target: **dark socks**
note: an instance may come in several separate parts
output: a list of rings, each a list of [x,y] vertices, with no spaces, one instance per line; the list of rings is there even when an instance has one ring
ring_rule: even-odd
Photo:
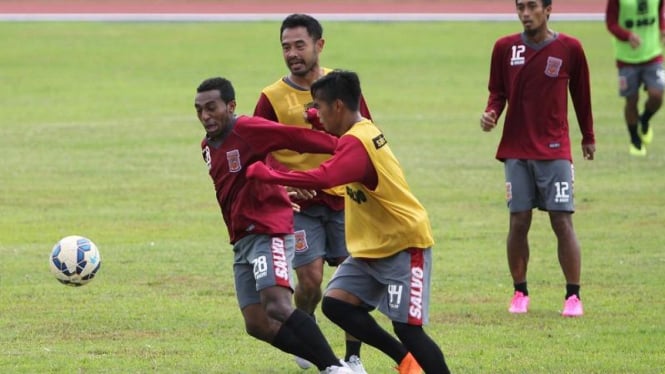
[[[645,109],[641,116],[640,117],[640,121],[642,128],[642,132],[645,133],[648,131],[649,127],[649,121],[651,118],[655,113]]]
[[[350,357],[354,355],[360,357],[360,352],[361,344],[363,344],[359,341],[351,340],[346,340],[346,346],[345,361],[349,361]]]
[[[310,360],[312,353],[304,343],[288,328],[283,325],[282,326],[273,340],[270,344],[275,347],[285,352],[293,354],[297,356]]]
[[[408,351],[412,354],[425,373],[449,374],[450,372],[445,362],[444,355],[439,347],[425,332],[421,326],[417,326],[409,325],[405,323],[393,322],[393,328],[400,340],[406,347]]]
[[[521,292],[524,296],[528,296],[527,282],[521,282],[523,283],[514,284],[514,290],[517,291]]]
[[[580,285],[572,284],[566,284],[566,294],[565,299],[568,299],[570,296],[575,295],[579,298],[577,299],[581,299],[579,295],[580,287]]]
[[[636,148],[641,149],[642,145],[642,142],[640,138],[638,133],[638,129],[637,125],[630,125],[629,123],[628,127],[629,135],[630,133],[631,142]]]
[[[293,338],[287,338],[290,340],[280,340],[279,343],[290,342],[294,338],[300,340],[300,347],[294,350],[293,346],[289,352],[306,359],[315,364],[319,370],[323,370],[327,367],[334,365],[339,365],[338,359],[314,320],[308,314],[296,308],[294,311],[284,323],[277,336],[274,340],[272,344],[281,349],[276,344],[281,333],[289,333],[293,334]],[[284,328],[289,331],[283,332]]]
[[[353,332],[353,336],[383,352],[399,364],[404,357],[408,352],[402,343],[382,328],[369,313],[365,308],[359,307],[340,300],[329,297],[324,297],[321,306],[323,312],[330,320],[348,332]]]

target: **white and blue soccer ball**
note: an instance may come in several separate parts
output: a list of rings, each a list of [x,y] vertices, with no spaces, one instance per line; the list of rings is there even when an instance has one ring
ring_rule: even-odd
[[[81,286],[86,284],[92,280],[100,268],[101,263],[101,259],[99,251],[95,243],[85,237],[73,235],[62,238],[53,248],[49,260],[50,270],[55,276],[57,280],[66,285],[73,286]]]

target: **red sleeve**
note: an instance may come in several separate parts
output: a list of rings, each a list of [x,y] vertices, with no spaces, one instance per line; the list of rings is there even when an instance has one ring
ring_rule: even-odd
[[[500,40],[495,43],[492,54],[491,59],[489,83],[488,84],[489,96],[487,105],[485,112],[495,111],[497,119],[498,119],[505,107],[507,96],[503,74],[503,42]]]
[[[360,104],[359,108],[360,112],[363,117],[371,120],[372,119],[371,114],[368,107],[366,102],[364,96],[361,95],[360,100]]]
[[[608,31],[613,35],[619,40],[624,41],[628,41],[629,37],[631,33],[629,30],[625,29],[620,26],[618,21],[619,17],[619,0],[608,0],[606,10],[605,20]],[[661,16],[662,18],[662,11]]]
[[[587,61],[582,47],[579,42],[575,42],[575,57],[572,64],[573,68],[570,72],[569,87],[578,122],[582,135],[582,144],[595,144],[595,139],[593,127],[593,123],[590,84],[590,76]]]
[[[277,116],[272,105],[267,97],[264,93],[261,93],[260,97],[255,107],[253,116],[261,117],[273,121],[277,122]]]
[[[250,117],[242,116],[237,119],[236,127],[233,129],[240,135],[255,149],[257,153],[267,153],[281,149],[290,149],[302,153],[321,153],[332,154],[337,145],[337,138],[324,132],[291,126],[287,126],[259,117]]]
[[[355,182],[359,182],[371,189],[375,189],[378,179],[376,171],[367,153],[360,140],[353,136],[346,135],[341,137],[333,157],[322,164],[317,168],[305,171],[297,171],[293,170],[288,172],[268,169],[263,163],[255,163],[249,166],[246,176],[268,182],[301,188],[318,189],[324,189]]]

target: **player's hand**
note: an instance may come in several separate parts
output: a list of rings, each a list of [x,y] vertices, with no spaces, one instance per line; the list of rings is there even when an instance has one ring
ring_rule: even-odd
[[[596,148],[595,150],[595,144],[583,144],[582,147],[583,155],[586,160],[593,160]]]
[[[318,109],[314,108],[308,108],[304,113],[304,115],[305,121],[311,124],[313,128],[318,130],[325,131],[325,129],[318,116]]]
[[[296,212],[300,212],[301,210],[301,208],[299,204],[292,202],[291,201],[291,206],[293,211]]]
[[[270,169],[266,164],[261,161],[252,164],[248,166],[246,171],[246,175],[248,179],[255,179],[265,181],[269,180],[270,176]]]
[[[316,196],[316,191],[307,189],[286,186],[286,189],[289,197],[293,200],[307,200],[312,198]]]
[[[632,49],[637,49],[641,44],[641,39],[637,34],[631,33],[629,37],[628,41]]]
[[[484,112],[481,117],[480,122],[480,126],[483,131],[488,132],[490,131],[496,126],[497,116],[495,111],[490,111],[488,112]]]

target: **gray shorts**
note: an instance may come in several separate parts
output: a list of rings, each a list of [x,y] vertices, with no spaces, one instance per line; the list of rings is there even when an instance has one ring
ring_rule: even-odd
[[[348,292],[358,297],[369,307],[376,308],[392,321],[400,322],[419,326],[428,323],[428,316],[432,260],[431,249],[407,249],[387,258],[379,259],[361,259],[349,257],[341,264],[333,275],[326,290],[340,289]]]
[[[294,291],[291,263],[294,251],[294,235],[279,236],[257,235],[249,235],[234,243],[234,261],[233,268],[236,293],[240,310],[250,304],[260,303],[259,291],[272,286],[280,286],[289,288]]]
[[[627,66],[619,68],[619,93],[621,97],[635,96],[643,84],[646,89],[663,91],[665,87],[665,71],[660,61],[652,64],[635,66]]]
[[[553,211],[574,212],[573,192],[574,178],[574,169],[572,163],[567,160],[542,160],[544,161],[507,159],[504,164],[506,183],[506,195],[507,205],[511,212],[522,212],[536,208],[547,211]]]
[[[344,218],[344,211],[334,211],[327,207],[322,205],[316,205],[308,208],[300,212],[296,212],[294,216],[295,237],[296,243],[294,260],[292,265],[295,268],[305,265],[319,258],[323,258],[330,260],[340,257],[344,257],[348,256],[345,239]]]

